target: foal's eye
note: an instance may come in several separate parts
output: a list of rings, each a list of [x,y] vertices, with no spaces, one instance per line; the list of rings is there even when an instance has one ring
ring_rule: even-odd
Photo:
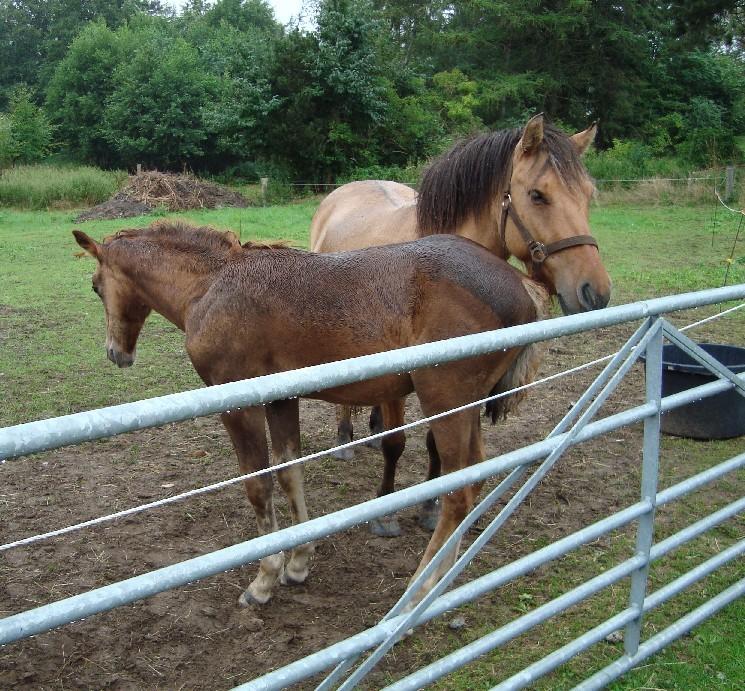
[[[539,191],[535,189],[531,189],[528,194],[533,202],[539,204],[545,204],[549,202],[544,195]]]

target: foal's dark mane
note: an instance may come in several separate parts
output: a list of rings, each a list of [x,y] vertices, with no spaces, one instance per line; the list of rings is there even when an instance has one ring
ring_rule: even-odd
[[[422,177],[417,202],[417,232],[419,236],[453,232],[472,215],[480,215],[501,191],[505,190],[511,176],[511,159],[515,148],[522,135],[522,128],[479,134],[458,142],[449,150],[433,161]],[[542,147],[551,165],[561,179],[571,187],[588,176],[575,146],[567,135],[550,123],[545,122]]]
[[[134,229],[123,229],[104,239],[104,245],[111,246],[116,240],[143,239],[164,249],[177,252],[190,258],[197,262],[222,263],[232,251],[238,257],[241,252],[262,249],[287,249],[286,243],[275,243],[271,244],[248,242],[242,245],[236,234],[231,231],[219,231],[209,226],[195,226],[179,221],[157,221],[147,227]],[[146,248],[142,247],[141,252],[146,253]]]

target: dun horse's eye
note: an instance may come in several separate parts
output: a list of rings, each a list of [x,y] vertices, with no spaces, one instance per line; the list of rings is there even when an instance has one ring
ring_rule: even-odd
[[[529,196],[534,203],[541,204],[545,204],[549,202],[547,200],[541,192],[535,189],[531,189],[529,192]]]

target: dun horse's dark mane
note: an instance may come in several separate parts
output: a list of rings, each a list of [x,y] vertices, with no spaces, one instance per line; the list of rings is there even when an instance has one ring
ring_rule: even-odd
[[[458,142],[448,151],[433,161],[422,177],[417,202],[417,231],[419,236],[444,233],[451,233],[471,216],[481,214],[501,191],[506,189],[511,173],[511,158],[522,133],[522,129],[511,129],[479,134]],[[570,138],[563,132],[548,122],[544,122],[543,141],[542,146],[551,165],[562,180],[571,187],[588,176],[578,152]]]

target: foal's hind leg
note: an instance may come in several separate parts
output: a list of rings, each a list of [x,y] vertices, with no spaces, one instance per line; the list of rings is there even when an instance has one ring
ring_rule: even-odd
[[[345,405],[335,405],[337,425],[337,445],[341,446],[352,441],[353,437],[352,414],[352,407]],[[331,455],[342,460],[352,460],[354,457],[354,449],[352,447],[335,451]]]
[[[406,438],[404,432],[399,431],[382,437],[382,450],[384,458],[384,469],[383,476],[377,496],[383,496],[394,491],[395,487],[395,475],[397,463],[404,450]],[[405,399],[399,399],[381,404],[381,411],[384,429],[390,429],[403,425]],[[369,522],[369,528],[373,534],[383,537],[397,537],[402,533],[395,515],[391,514]]]
[[[224,413],[220,416],[230,436],[237,455],[241,472],[245,474],[268,467],[268,451],[264,423],[264,414],[262,408],[253,407]],[[278,528],[272,498],[272,479],[269,473],[243,481],[247,496],[255,511],[258,531],[260,535],[275,531]],[[282,572],[284,561],[284,554],[280,552],[261,559],[257,576],[238,600],[243,606],[253,603],[265,604],[271,597],[272,589]]]
[[[266,414],[270,432],[274,465],[298,458],[300,453],[299,404],[298,399],[272,402],[266,406]],[[301,465],[297,464],[277,471],[279,482],[288,498],[293,525],[308,520],[308,515],[304,493],[303,470]],[[306,580],[309,568],[309,562],[314,550],[314,543],[309,543],[295,547],[281,577],[282,584],[300,584]]]

